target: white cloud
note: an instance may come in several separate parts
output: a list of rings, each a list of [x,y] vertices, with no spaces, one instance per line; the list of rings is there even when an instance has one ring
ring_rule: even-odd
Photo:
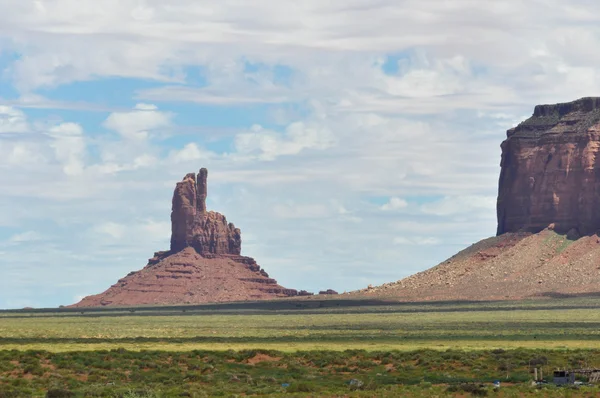
[[[139,103],[134,106],[134,109],[139,110],[151,111],[155,111],[159,109],[158,108],[157,106],[152,104]]]
[[[22,243],[33,242],[38,241],[43,239],[42,235],[34,231],[28,231],[20,233],[14,235],[9,238],[8,242],[11,243]]]
[[[405,200],[401,198],[397,197],[391,197],[388,202],[381,206],[381,210],[386,211],[390,211],[402,209],[407,207],[409,203]]]
[[[3,160],[10,166],[22,167],[26,165],[32,166],[37,165],[46,164],[47,160],[45,155],[42,152],[43,148],[39,144],[31,142],[18,142],[4,143],[0,142],[0,164]]]
[[[291,155],[295,155],[307,149],[323,150],[332,147],[336,141],[332,133],[329,129],[318,126],[308,126],[301,122],[294,122],[286,127],[284,134],[279,134],[273,131],[265,129],[259,125],[252,125],[250,132],[238,134],[235,138],[235,147],[238,153],[246,155],[255,155],[261,160],[271,161],[280,156]]]
[[[273,207],[273,214],[278,218],[289,219],[323,218],[329,216],[331,212],[327,206],[320,204],[299,204],[290,203],[286,204],[278,204]]]
[[[54,139],[49,145],[54,149],[56,158],[62,164],[64,173],[71,176],[82,174],[84,167],[84,160],[86,147],[81,126],[75,123],[64,123],[50,128],[49,135]]]
[[[127,150],[132,148],[127,148],[121,156],[125,160],[121,162],[109,155],[102,163],[93,165],[90,169],[100,173],[109,175],[127,171],[132,171],[144,168],[148,168],[156,166],[160,164],[160,159],[153,155],[145,153],[136,156],[135,151],[129,151]],[[127,157],[128,152],[132,155]],[[110,149],[103,149],[106,151],[110,151]]]
[[[29,129],[25,114],[21,110],[8,106],[0,105],[0,134],[7,133],[20,133],[27,132]]]
[[[123,244],[131,245],[133,239],[139,242],[150,242],[152,243],[164,241],[170,237],[170,222],[148,219],[146,220],[137,220],[128,224],[121,223],[110,221],[97,224],[91,228],[91,232],[96,235],[104,237],[112,244],[115,240]]]
[[[392,242],[396,245],[416,245],[421,246],[436,245],[440,243],[440,240],[434,237],[410,237],[412,238],[404,237],[395,237]]]
[[[171,122],[171,114],[159,111],[157,107],[149,104],[137,104],[132,112],[115,112],[111,113],[104,123],[104,126],[119,133],[124,139],[142,141],[147,139],[153,130],[169,126]]]
[[[201,160],[207,160],[216,156],[214,153],[203,148],[201,148],[195,143],[188,143],[180,150],[174,150],[170,152],[169,159],[173,162],[187,162]]]
[[[98,233],[96,234],[106,235],[114,239],[120,239],[124,237],[126,232],[126,226],[118,223],[112,222],[107,222],[97,225],[93,228],[93,232]]]
[[[434,202],[421,205],[421,211],[427,214],[431,214],[439,216],[445,216],[468,213],[476,211],[482,213],[495,216],[496,197],[490,196],[479,196],[474,195],[470,196],[466,196],[446,197]]]
[[[143,154],[143,155],[138,156],[133,160],[132,169],[135,169],[143,167],[148,167],[157,164],[158,160],[157,158],[151,155],[147,154]]]
[[[203,104],[226,106],[244,104],[249,104],[282,103],[291,100],[281,93],[274,92],[270,93],[262,89],[253,95],[249,94],[242,94],[238,92],[231,93],[229,90],[222,89],[218,90],[196,89],[180,86],[168,86],[151,89],[141,90],[137,97],[143,99],[157,101],[182,101]]]
[[[14,2],[6,4],[0,21],[13,39],[11,45],[24,55],[8,70],[23,92],[77,80],[88,80],[98,76],[118,76],[181,82],[185,80],[184,68],[189,65],[204,65],[208,82],[200,95],[200,102],[273,98],[262,94],[276,92],[281,85],[273,84],[273,71],[266,66],[252,72],[244,69],[242,60],[264,65],[292,65],[298,74],[291,83],[293,97],[297,99],[318,93],[337,97],[341,91],[356,91],[373,96],[394,97],[396,110],[399,104],[427,110],[430,103],[448,108],[448,101],[438,96],[453,95],[453,105],[486,107],[490,104],[501,105],[509,101],[532,101],[517,95],[527,81],[527,97],[564,96],[600,85],[595,66],[599,57],[586,50],[598,44],[597,27],[580,15],[596,15],[598,5],[582,0],[567,4],[555,1],[542,4],[514,3],[486,8],[473,1],[428,2],[411,0],[399,3],[386,0],[375,2],[368,0],[321,2],[310,0],[301,3],[260,1],[241,7],[227,3],[183,2],[168,7],[149,1],[141,8],[128,2],[110,1],[111,13],[101,10],[90,0],[73,3],[69,0],[44,5],[44,10]],[[397,77],[386,77],[380,70],[385,54],[401,54]],[[171,86],[171,100],[185,96],[192,101],[197,100],[188,87]],[[160,91],[148,91],[147,96],[161,101]],[[411,100],[426,97],[428,101],[416,102]],[[578,74],[571,73],[577,67]]]

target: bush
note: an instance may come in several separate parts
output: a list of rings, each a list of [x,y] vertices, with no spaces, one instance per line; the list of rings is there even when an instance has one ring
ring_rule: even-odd
[[[447,392],[451,392],[453,393],[460,392],[464,392],[469,393],[474,396],[487,396],[488,392],[483,385],[478,384],[466,383],[454,385],[447,388]]]
[[[26,374],[31,374],[37,376],[42,376],[44,373],[44,369],[39,365],[33,364],[29,364],[24,367],[23,372]]]
[[[68,390],[60,389],[52,389],[47,392],[46,397],[47,398],[70,398],[75,396],[76,395],[72,392]]]
[[[290,393],[314,392],[317,391],[316,387],[313,385],[305,382],[302,382],[298,383],[294,383],[287,388],[287,392]]]
[[[19,392],[12,390],[10,390],[0,389],[0,398],[16,398],[20,396],[21,395]]]
[[[540,356],[532,359],[528,363],[532,366],[548,365],[548,358],[544,356]]]

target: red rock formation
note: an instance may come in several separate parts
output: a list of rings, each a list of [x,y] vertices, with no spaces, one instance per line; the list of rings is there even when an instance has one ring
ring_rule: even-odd
[[[338,292],[332,289],[326,289],[328,290],[320,291],[319,290],[319,295],[338,295]]]
[[[590,294],[597,295],[600,290],[600,273],[597,268],[600,263],[600,239],[597,235],[585,236],[573,241],[564,235],[548,229],[536,233],[508,233],[483,240],[465,249],[454,256],[434,267],[398,281],[349,293],[348,297],[377,298],[402,301],[504,300],[510,300],[541,297],[564,297]]]
[[[485,239],[460,252],[437,266],[395,282],[352,292],[351,296],[382,297],[404,301],[449,300],[498,300],[545,296],[556,297],[575,295],[598,294],[600,290],[600,236],[595,234],[600,228],[600,98],[583,98],[569,103],[536,106],[532,117],[507,132],[507,138],[502,144],[501,171],[497,206],[498,226],[496,237]]]
[[[228,222],[223,214],[206,210],[207,184],[207,170],[203,168],[198,175],[188,174],[176,186],[173,197],[171,218],[172,224],[171,251],[158,252],[148,261],[148,265],[140,271],[131,272],[103,293],[85,298],[72,307],[196,304],[202,303],[269,299],[299,295],[296,290],[282,287],[262,269],[253,258],[241,256],[241,232],[232,224]]]
[[[171,251],[176,252],[192,246],[199,254],[228,254],[239,255],[241,251],[241,232],[231,223],[227,223],[225,216],[219,213],[206,210],[207,184],[207,169],[202,168],[197,177],[191,173],[186,175],[182,181],[177,184],[173,195],[171,220],[172,224]]]
[[[502,144],[501,170],[497,208],[498,224],[497,234],[520,231],[539,232],[552,223],[558,232],[566,232],[574,228],[584,235],[593,233],[600,229],[600,159],[597,155],[600,147],[600,98],[588,98],[568,103],[536,106],[532,117],[507,132],[507,138]]]
[[[101,294],[86,297],[72,307],[126,306],[147,305],[168,305],[272,299],[297,295],[296,290],[284,288],[266,274],[252,258],[232,255],[216,255],[202,256],[190,246],[174,254],[167,252],[158,252],[142,270],[130,273]]]

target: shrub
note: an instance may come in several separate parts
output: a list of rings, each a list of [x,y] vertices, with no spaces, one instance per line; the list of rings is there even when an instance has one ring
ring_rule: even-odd
[[[300,382],[298,383],[294,383],[287,388],[287,392],[290,393],[298,393],[309,392],[313,392],[317,391],[316,387],[312,384],[304,382]]]
[[[548,358],[545,356],[540,356],[534,358],[529,361],[529,364],[532,366],[547,365],[548,363]]]
[[[455,385],[447,387],[447,392],[455,393],[458,392],[464,392],[469,393],[474,396],[487,396],[488,392],[483,385],[478,384],[466,383]]]
[[[75,396],[76,395],[72,392],[68,390],[60,389],[52,389],[47,392],[46,397],[47,398],[70,398]]]
[[[12,390],[4,389],[0,389],[0,398],[16,398],[20,396],[21,394],[18,392],[11,389]]]

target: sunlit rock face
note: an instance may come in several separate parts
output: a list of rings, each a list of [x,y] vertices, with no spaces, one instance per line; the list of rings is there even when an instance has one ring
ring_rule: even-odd
[[[192,247],[201,255],[217,254],[216,255],[226,254],[241,255],[241,231],[232,223],[228,223],[225,216],[219,213],[206,210],[207,184],[207,169],[202,168],[196,177],[194,173],[187,174],[181,182],[177,183],[173,197],[171,219],[172,225],[171,252],[178,252],[187,247]]]
[[[572,231],[577,234],[588,235],[600,230],[600,160],[597,155],[600,145],[600,97],[588,97],[567,103],[536,106],[532,117],[507,132],[507,139],[501,144],[502,152],[497,208],[498,224],[497,235],[509,232],[538,232],[549,226],[560,232]]]

